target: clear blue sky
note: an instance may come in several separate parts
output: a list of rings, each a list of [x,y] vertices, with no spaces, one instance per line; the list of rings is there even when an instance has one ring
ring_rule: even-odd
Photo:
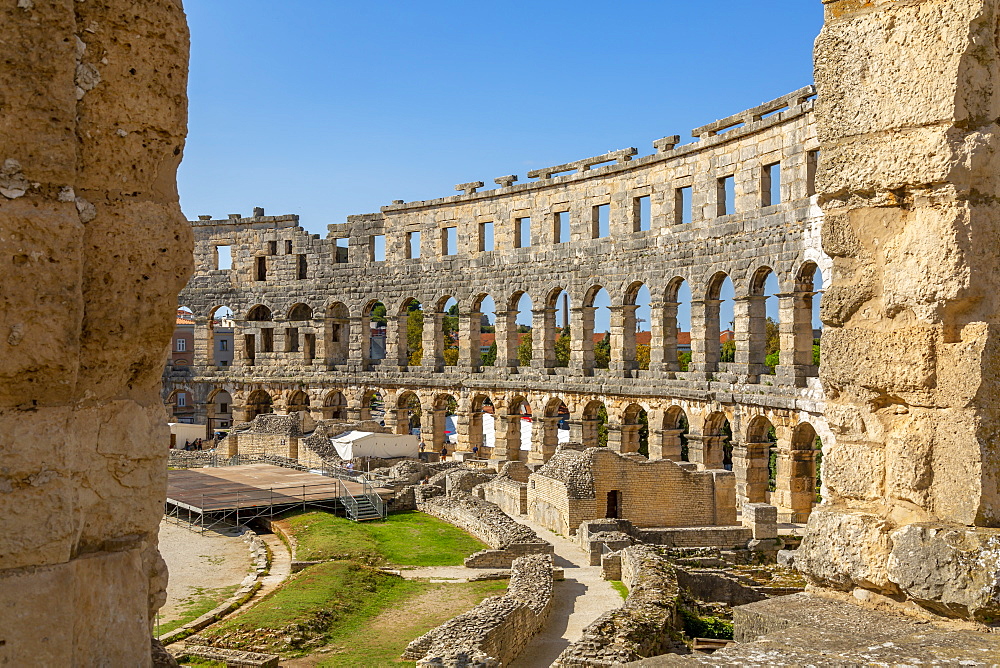
[[[526,171],[634,145],[646,155],[653,140],[677,133],[687,142],[691,129],[812,83],[811,48],[823,21],[821,0],[772,0],[752,7],[738,0],[639,0],[613,3],[594,0],[474,3],[453,1],[395,2],[188,0],[185,4],[191,30],[189,135],[179,175],[181,203],[186,216],[249,214],[254,206],[263,206],[268,214],[298,213],[305,229],[326,235],[326,224],[346,221],[346,215],[373,212],[395,199],[428,199],[454,194],[453,185],[512,173],[525,178]]]

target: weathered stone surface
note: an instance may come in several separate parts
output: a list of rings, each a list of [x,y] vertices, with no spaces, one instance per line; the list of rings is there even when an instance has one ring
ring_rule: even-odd
[[[1000,45],[995,32],[1000,6],[995,0],[876,2],[826,1],[826,23],[816,43],[817,133],[822,149],[817,188],[825,215],[824,248],[833,259],[832,284],[825,295],[822,379],[827,398],[826,415],[836,441],[824,459],[825,508],[811,516],[807,537],[794,562],[815,582],[842,589],[860,587],[915,601],[940,612],[970,616],[994,614],[998,573],[974,563],[973,553],[992,563],[991,533],[954,528],[1000,526],[1000,408],[995,399],[1000,386],[997,318],[996,230],[1000,220],[996,118],[1000,115]]]
[[[5,278],[0,317],[0,510],[5,520],[0,542],[0,662],[15,665],[149,665],[151,614],[160,605],[167,574],[156,549],[156,531],[165,491],[166,425],[158,387],[177,294],[191,272],[191,233],[180,212],[174,178],[186,132],[187,29],[179,1],[9,2],[0,10],[4,38],[0,44],[0,107],[0,272]]]

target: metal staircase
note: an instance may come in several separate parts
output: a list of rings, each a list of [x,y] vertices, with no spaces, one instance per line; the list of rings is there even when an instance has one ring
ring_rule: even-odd
[[[345,485],[341,500],[345,508],[347,517],[356,522],[385,519],[387,512],[386,504],[367,481],[361,481],[363,485],[362,493],[356,495],[347,490]]]

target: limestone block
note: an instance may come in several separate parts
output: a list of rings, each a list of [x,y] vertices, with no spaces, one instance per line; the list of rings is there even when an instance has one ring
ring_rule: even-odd
[[[994,622],[1000,615],[1000,584],[996,578],[1000,568],[1000,529],[969,528],[922,523],[907,525],[891,533],[892,550],[887,559],[888,578],[920,605],[945,615],[971,618],[986,622]]]
[[[795,560],[796,566],[813,583],[846,591],[858,586],[884,592],[893,592],[896,588],[888,575],[887,564],[892,545],[890,534],[893,527],[889,522],[875,515],[858,511],[846,512],[819,507],[810,514],[808,531],[797,551]]]
[[[747,503],[742,506],[742,523],[752,530],[753,538],[759,540],[777,538],[777,506],[761,503]]]

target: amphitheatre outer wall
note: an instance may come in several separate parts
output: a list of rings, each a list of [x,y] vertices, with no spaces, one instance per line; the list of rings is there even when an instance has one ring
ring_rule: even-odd
[[[804,520],[815,498],[813,441],[818,433],[826,447],[833,443],[823,419],[823,397],[812,355],[813,273],[830,267],[820,247],[822,216],[812,191],[817,157],[812,86],[770,102],[692,131],[697,141],[681,146],[677,136],[654,141],[655,153],[637,158],[632,148],[533,172],[523,185],[510,175],[496,179],[499,188],[481,191],[482,183],[462,184],[454,197],[385,206],[380,213],[352,216],[322,239],[299,228],[297,216],[207,217],[192,222],[197,270],[177,302],[195,314],[195,347],[192,366],[167,368],[163,395],[169,404],[179,389],[193,395],[199,423],[216,418],[218,392],[228,392],[236,425],[260,412],[309,410],[317,417],[367,418],[373,392],[382,396],[389,428],[407,431],[407,406],[415,396],[422,409],[422,428],[441,447],[447,399],[455,399],[459,451],[481,445],[483,400],[493,403],[496,421],[495,459],[522,459],[519,434],[523,401],[535,417],[528,463],[543,464],[555,450],[559,403],[569,409],[570,440],[596,446],[598,405],[608,412],[608,445],[621,453],[638,451],[638,408],[648,414],[650,458],[680,459],[683,420],[689,460],[709,469],[723,468],[726,419],[732,429],[732,460],[739,498],[761,503],[767,494],[768,429],[776,428],[779,473],[771,500],[797,520]],[[765,325],[764,282],[771,272],[777,276],[781,354],[773,375],[764,365]],[[720,287],[727,276],[734,285],[736,354],[733,363],[719,361]],[[594,294],[603,287],[610,294],[610,368],[594,368]],[[234,311],[234,366],[214,366],[213,313],[222,305]],[[635,298],[642,285],[651,295],[651,338],[648,370],[636,362]],[[686,282],[691,294],[691,364],[682,372],[676,360],[678,290]],[[496,303],[496,365],[482,367],[479,352],[481,304],[487,295]],[[532,299],[532,362],[517,365],[516,303],[525,292]],[[450,297],[458,302],[460,355],[455,366],[445,366],[441,323]],[[406,349],[407,311],[414,301],[424,310],[422,363],[409,366]],[[569,367],[556,367],[557,303],[568,293],[572,338]],[[384,303],[387,315],[385,359],[370,360],[370,309]],[[771,165],[780,170],[780,201],[769,202]],[[518,226],[530,218],[531,246],[519,247]],[[596,239],[598,206],[608,213],[608,233]],[[219,246],[228,246],[233,266],[218,269]],[[560,214],[569,216],[569,239],[557,239]],[[375,237],[384,237],[386,259],[375,261]],[[480,238],[484,224],[493,225],[493,250]],[[419,232],[420,257],[411,257],[411,233]],[[648,198],[648,221],[642,222],[642,198]],[[730,201],[726,201],[726,178],[733,180]]]

